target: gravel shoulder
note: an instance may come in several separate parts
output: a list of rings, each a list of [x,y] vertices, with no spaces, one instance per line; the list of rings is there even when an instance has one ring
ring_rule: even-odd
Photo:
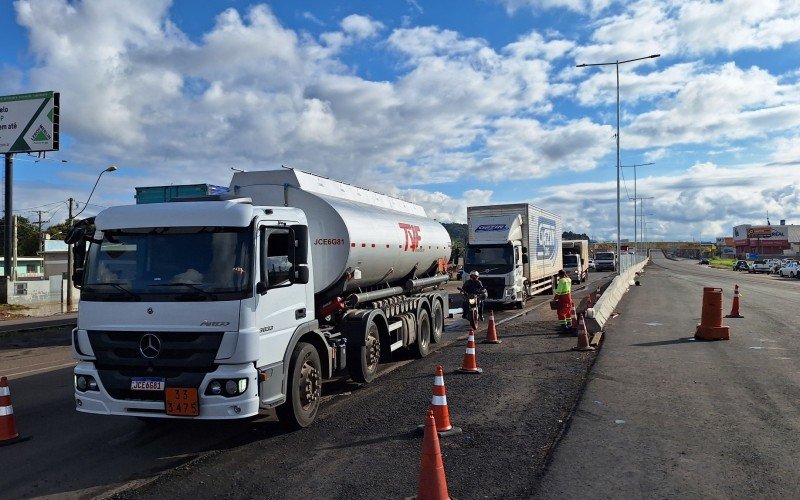
[[[346,498],[407,497],[416,494],[422,439],[413,431],[422,421],[430,402],[435,366],[443,364],[451,422],[464,430],[463,434],[440,440],[450,495],[455,498],[531,497],[536,490],[546,464],[580,395],[596,354],[570,351],[576,338],[558,334],[555,314],[543,305],[498,327],[501,345],[477,345],[478,365],[485,370],[482,375],[462,375],[453,373],[461,364],[465,349],[464,332],[448,332],[446,337],[458,339],[430,354],[427,358],[406,364],[365,386],[340,381],[327,384],[323,393],[328,394],[317,422],[309,429],[288,433],[270,419],[237,424],[242,428],[226,451],[209,453],[165,474],[137,489],[117,493],[116,498],[300,498]],[[197,426],[198,432],[213,432],[213,426]]]

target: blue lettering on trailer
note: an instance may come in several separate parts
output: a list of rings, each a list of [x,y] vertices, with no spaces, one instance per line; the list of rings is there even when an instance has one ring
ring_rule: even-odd
[[[555,262],[558,253],[556,231],[556,221],[551,219],[540,217],[539,219],[538,236],[536,254],[538,259]]]
[[[506,224],[488,224],[484,225],[479,225],[475,230],[476,232],[481,231],[487,231],[485,232],[507,230],[508,228]]]

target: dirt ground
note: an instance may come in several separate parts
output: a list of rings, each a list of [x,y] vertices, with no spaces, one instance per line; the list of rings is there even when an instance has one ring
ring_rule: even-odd
[[[529,313],[499,326],[501,345],[477,344],[478,365],[485,370],[482,375],[463,375],[453,373],[461,365],[465,348],[464,331],[448,331],[444,345],[424,359],[408,363],[364,386],[342,381],[325,386],[328,395],[315,425],[299,432],[284,432],[276,422],[256,422],[242,425],[241,439],[226,451],[208,454],[166,474],[139,489],[117,494],[117,498],[400,498],[416,495],[422,440],[413,430],[420,424],[430,403],[435,366],[443,365],[452,424],[463,428],[463,434],[440,439],[450,496],[457,498],[527,498],[534,495],[551,451],[560,436],[583,389],[586,376],[597,354],[571,351],[575,338],[558,334],[555,314],[543,304]],[[197,431],[209,432],[207,425]]]

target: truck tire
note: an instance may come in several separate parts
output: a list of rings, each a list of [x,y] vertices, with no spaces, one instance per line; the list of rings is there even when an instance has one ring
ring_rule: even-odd
[[[423,358],[428,355],[430,350],[431,332],[431,321],[427,310],[421,308],[417,321],[417,338],[415,343],[411,345],[411,350],[414,356],[418,358]]]
[[[291,356],[288,375],[286,401],[275,409],[281,423],[285,426],[292,429],[300,429],[310,426],[314,421],[319,408],[322,384],[322,373],[319,355],[315,347],[308,343],[298,342]]]
[[[433,298],[432,303],[431,334],[430,338],[432,343],[440,343],[443,337],[444,323],[444,316],[442,304],[439,300]]]
[[[356,345],[348,346],[347,351],[347,367],[351,377],[355,382],[369,383],[376,377],[381,351],[380,332],[377,325],[373,320],[369,320],[364,345]]]

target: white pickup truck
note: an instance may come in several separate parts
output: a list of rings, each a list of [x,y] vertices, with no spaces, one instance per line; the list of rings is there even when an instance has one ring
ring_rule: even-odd
[[[755,260],[750,266],[748,270],[749,273],[761,273],[759,272],[767,273],[771,273],[772,269],[771,265],[765,260]]]

